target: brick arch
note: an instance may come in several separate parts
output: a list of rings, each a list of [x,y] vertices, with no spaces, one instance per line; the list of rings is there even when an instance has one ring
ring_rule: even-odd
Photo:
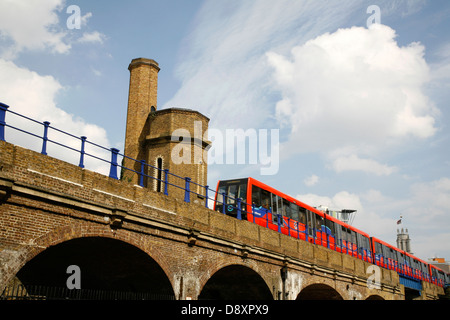
[[[339,294],[344,300],[347,295],[340,286],[337,286],[335,282],[332,279],[326,278],[321,277],[313,275],[313,276],[306,277],[306,281],[305,281],[300,289],[299,293],[297,295],[296,300],[300,296],[305,289],[310,288],[314,286],[324,286],[331,289],[335,290],[337,294]]]
[[[23,249],[20,261],[16,264],[16,268],[12,269],[7,284],[25,265],[25,264],[50,247],[72,240],[76,239],[93,237],[108,238],[124,242],[137,248],[145,253],[158,264],[170,282],[173,291],[175,292],[173,281],[174,277],[170,271],[170,265],[159,250],[153,246],[150,246],[145,239],[149,235],[142,235],[124,230],[113,231],[108,225],[88,225],[72,224],[57,228],[30,242],[31,246]]]
[[[380,295],[374,294],[370,294],[372,295],[367,296],[365,300],[385,300],[385,298]]]
[[[218,259],[209,266],[202,275],[199,280],[199,287],[200,289],[198,293],[200,295],[203,290],[210,279],[218,272],[223,269],[227,267],[234,266],[239,266],[247,268],[251,270],[257,274],[263,280],[269,291],[271,291],[270,283],[269,279],[265,276],[265,272],[259,271],[258,264],[253,260],[247,260],[246,259],[244,263],[241,257],[236,259],[228,259],[226,260],[222,259]]]
[[[303,288],[297,296],[295,300],[319,300],[323,299],[328,300],[341,300],[345,299],[341,292],[336,288],[327,284],[322,282],[318,283],[314,283],[307,286]]]

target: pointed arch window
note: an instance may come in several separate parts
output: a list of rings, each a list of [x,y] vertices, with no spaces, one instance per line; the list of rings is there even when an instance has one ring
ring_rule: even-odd
[[[163,162],[162,158],[159,157],[157,160],[157,166],[158,170],[157,175],[157,192],[161,192],[162,188],[162,178]]]
[[[154,190],[158,192],[163,192],[163,187],[164,171],[164,163],[163,158],[162,156],[158,156],[155,160],[155,165],[154,163],[155,168],[155,172],[154,176],[156,179],[155,178]]]

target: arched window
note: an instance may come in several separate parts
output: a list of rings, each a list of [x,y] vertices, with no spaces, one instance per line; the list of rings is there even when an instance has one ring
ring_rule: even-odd
[[[157,180],[156,181],[156,191],[158,192],[162,192],[162,185],[163,173],[162,175],[163,169],[163,159],[160,157],[158,157],[156,161],[157,162],[156,165],[157,169],[156,176]]]

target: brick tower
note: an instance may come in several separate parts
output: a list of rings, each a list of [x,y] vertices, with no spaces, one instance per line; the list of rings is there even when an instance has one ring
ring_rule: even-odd
[[[147,119],[152,107],[156,108],[157,102],[157,93],[158,73],[160,69],[158,63],[150,59],[138,58],[132,60],[128,68],[130,72],[130,78],[127,117],[126,127],[125,146],[124,154],[132,159],[141,160],[146,159],[145,151],[142,147],[145,143]],[[140,164],[134,161],[124,158],[124,167],[140,172]],[[137,183],[137,176],[129,172],[124,172],[126,177],[133,176],[133,182]]]
[[[153,168],[146,166],[145,174],[157,179],[148,178],[144,179],[144,186],[158,192],[164,192],[164,182],[165,169],[169,170],[168,180],[170,184],[167,186],[169,195],[184,199],[185,177],[190,178],[192,182],[190,190],[204,196],[204,189],[198,186],[207,184],[207,151],[212,144],[204,138],[210,119],[195,110],[175,108],[157,110],[157,80],[160,69],[158,63],[150,59],[138,58],[132,60],[129,66],[130,76],[130,82],[125,143],[125,155],[139,161],[143,160]],[[135,184],[139,184],[139,175],[129,170],[123,170],[121,179],[126,179]],[[124,167],[140,172],[142,163],[125,158],[123,163]]]
[[[397,247],[402,250],[412,254],[411,249],[411,244],[410,246],[411,240],[408,233],[408,229],[405,229],[401,228],[401,232],[398,228],[397,231]]]

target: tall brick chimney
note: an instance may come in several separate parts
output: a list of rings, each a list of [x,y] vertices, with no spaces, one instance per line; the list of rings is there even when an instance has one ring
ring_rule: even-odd
[[[191,190],[197,193],[200,199],[205,192],[203,186],[207,184],[207,151],[212,143],[206,140],[205,133],[208,128],[209,118],[194,110],[178,108],[172,108],[157,110],[157,86],[159,67],[158,63],[150,59],[138,58],[132,60],[129,66],[130,76],[129,92],[124,155],[132,159],[124,158],[123,167],[131,169],[135,172],[126,169],[122,171],[121,178],[135,184],[139,184],[157,192],[167,192],[172,196],[184,200],[185,192],[185,178],[190,178],[194,183]],[[147,165],[143,167],[145,177],[140,184],[141,161],[145,161]],[[169,170],[172,175],[166,187],[165,183],[165,170]],[[178,132],[176,138],[171,135]],[[179,161],[181,153],[184,157]],[[196,199],[193,201],[204,201]]]
[[[137,160],[146,159],[145,148],[144,148],[147,131],[147,119],[152,109],[156,110],[157,106],[157,91],[159,66],[157,62],[151,59],[141,58],[137,58],[132,60],[128,67],[130,74],[128,106],[126,128],[125,147],[124,154],[129,157]],[[140,164],[134,161],[124,158],[124,166],[128,168],[134,168],[134,170],[139,172],[140,168]],[[137,183],[137,175],[125,172],[126,176],[132,177],[133,182]]]

